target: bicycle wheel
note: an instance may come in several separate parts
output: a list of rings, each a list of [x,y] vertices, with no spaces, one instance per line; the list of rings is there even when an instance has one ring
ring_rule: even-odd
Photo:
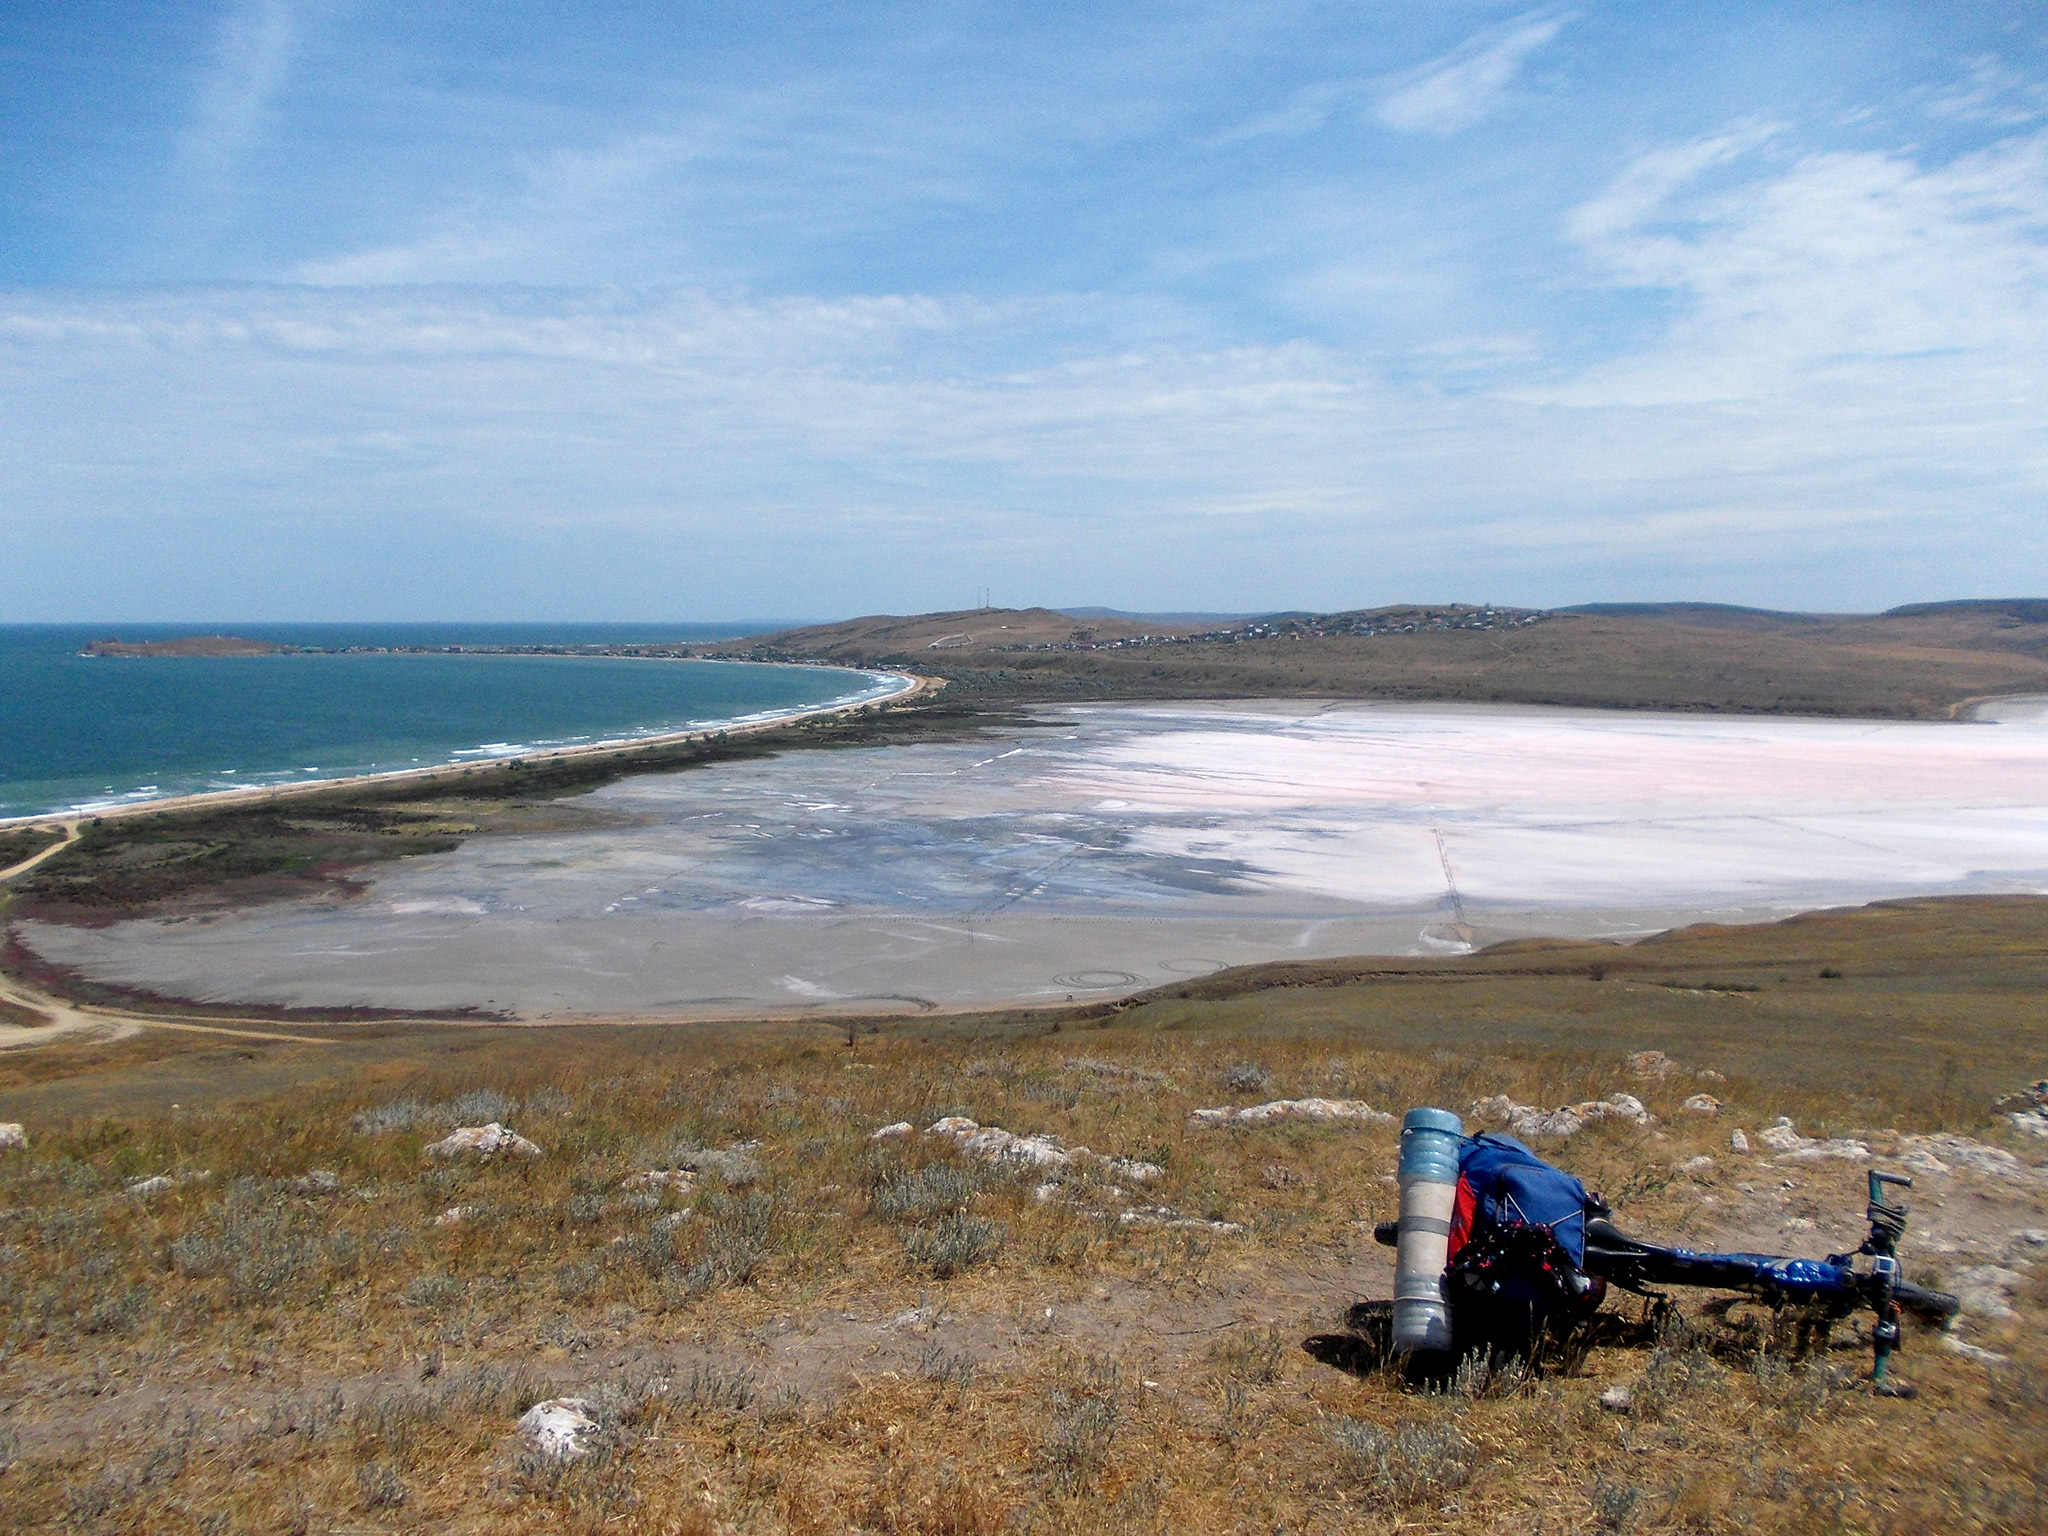
[[[1926,1322],[1939,1324],[1953,1317],[1960,1308],[1959,1298],[1950,1293],[1926,1289],[1908,1282],[1897,1282],[1894,1294],[1898,1306],[1903,1310]]]

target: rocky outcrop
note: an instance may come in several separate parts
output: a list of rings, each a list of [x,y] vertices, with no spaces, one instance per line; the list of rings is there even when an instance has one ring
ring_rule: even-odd
[[[186,1184],[202,1182],[211,1177],[209,1170],[200,1170],[195,1172],[180,1174],[162,1174],[133,1180],[124,1186],[124,1193],[133,1198],[146,1199]]]
[[[1394,1123],[1396,1116],[1377,1110],[1363,1101],[1330,1099],[1318,1097],[1275,1101],[1239,1108],[1223,1107],[1194,1109],[1190,1115],[1190,1123],[1197,1128],[1254,1127],[1290,1120],[1324,1123],[1347,1122],[1381,1124]]]
[[[1780,1116],[1774,1124],[1758,1133],[1757,1140],[1763,1147],[1784,1158],[1806,1161],[1830,1160],[1867,1161],[1873,1156],[1867,1142],[1850,1138],[1810,1138],[1800,1135],[1789,1118]]]
[[[925,1136],[951,1142],[961,1152],[989,1161],[1055,1173],[1063,1172],[1078,1164],[1093,1165],[1113,1177],[1139,1184],[1150,1184],[1164,1177],[1164,1170],[1156,1164],[1100,1154],[1084,1146],[1067,1148],[1055,1137],[1039,1134],[1020,1136],[994,1126],[984,1126],[962,1115],[942,1118],[927,1129]]]
[[[423,1151],[429,1159],[448,1160],[469,1156],[487,1159],[502,1156],[530,1158],[543,1155],[541,1147],[494,1121],[482,1126],[460,1127],[443,1139],[427,1146]]]
[[[1562,1139],[1576,1134],[1590,1126],[1613,1118],[1639,1126],[1648,1125],[1653,1118],[1639,1099],[1627,1093],[1616,1093],[1605,1100],[1585,1101],[1551,1110],[1516,1103],[1504,1094],[1480,1100],[1470,1107],[1474,1118],[1504,1124],[1517,1137]]]
[[[580,1398],[559,1398],[536,1403],[521,1416],[517,1426],[520,1436],[535,1453],[553,1460],[569,1460],[585,1455],[593,1448],[591,1443],[600,1431],[599,1421],[591,1414],[588,1400]]]

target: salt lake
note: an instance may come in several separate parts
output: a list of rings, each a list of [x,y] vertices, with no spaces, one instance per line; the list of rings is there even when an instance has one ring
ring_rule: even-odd
[[[559,835],[475,839],[457,851],[375,868],[360,899],[273,905],[217,918],[133,921],[95,930],[23,925],[30,946],[89,975],[195,999],[317,1006],[488,1007],[530,1017],[651,1013],[708,1016],[1096,999],[1248,961],[1364,953],[1446,954],[1529,934],[1631,937],[1692,921],[1748,921],[1895,896],[2048,891],[2048,700],[1984,705],[1972,720],[1933,723],[1656,714],[1478,706],[1287,702],[1086,705],[975,741],[789,755],[621,782],[589,799],[633,824]]]

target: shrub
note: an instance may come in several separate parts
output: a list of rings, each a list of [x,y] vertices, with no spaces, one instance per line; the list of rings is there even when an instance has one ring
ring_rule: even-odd
[[[1347,1417],[1333,1421],[1330,1432],[1345,1471],[1371,1501],[1394,1507],[1407,1506],[1466,1485],[1472,1475],[1473,1446],[1454,1425],[1402,1422],[1391,1431]]]
[[[877,1216],[891,1220],[962,1211],[990,1179],[982,1168],[942,1162],[888,1178],[874,1190],[870,1201]]]
[[[946,1279],[987,1261],[1000,1250],[1007,1238],[1005,1230],[993,1222],[955,1213],[943,1218],[933,1226],[916,1228],[904,1236],[905,1255],[913,1265],[929,1269],[936,1278]]]

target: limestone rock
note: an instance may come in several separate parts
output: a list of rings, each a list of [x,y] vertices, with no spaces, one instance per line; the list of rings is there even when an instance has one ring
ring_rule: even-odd
[[[565,1460],[582,1456],[591,1449],[590,1440],[600,1431],[598,1421],[589,1413],[589,1401],[579,1398],[559,1398],[536,1403],[518,1419],[518,1432],[534,1451],[550,1459]]]
[[[1963,1357],[1984,1365],[2003,1365],[2009,1360],[2008,1356],[1970,1343],[1951,1334],[1944,1337],[1942,1341],[1945,1348]]]
[[[1759,1133],[1758,1140],[1763,1146],[1788,1159],[1809,1161],[1824,1160],[1869,1161],[1872,1154],[1866,1142],[1847,1138],[1818,1139],[1801,1136],[1788,1117],[1780,1116],[1774,1124]]]
[[[1630,1074],[1640,1079],[1662,1080],[1681,1070],[1680,1065],[1661,1050],[1644,1050],[1629,1054],[1626,1064]]]
[[[1603,1410],[1614,1413],[1627,1413],[1632,1406],[1632,1393],[1626,1385],[1616,1384],[1605,1390],[1599,1398],[1599,1405]]]
[[[1156,1164],[1097,1153],[1086,1147],[1067,1148],[1055,1137],[1042,1134],[1018,1135],[994,1126],[984,1126],[964,1116],[949,1116],[933,1123],[924,1135],[949,1142],[968,1155],[1059,1175],[1079,1164],[1098,1166],[1114,1177],[1145,1185],[1163,1178],[1164,1170]]]
[[[435,1218],[434,1225],[439,1228],[446,1228],[464,1225],[477,1214],[477,1208],[469,1205],[459,1205],[448,1209]]]
[[[1226,1221],[1184,1217],[1170,1207],[1133,1208],[1118,1213],[1119,1223],[1130,1226],[1204,1230],[1220,1235],[1236,1235],[1244,1230],[1241,1224]]]
[[[1619,1092],[1605,1100],[1587,1101],[1549,1111],[1516,1103],[1504,1094],[1482,1099],[1470,1107],[1476,1118],[1506,1123],[1513,1135],[1530,1138],[1564,1138],[1574,1135],[1590,1125],[1612,1118],[1641,1126],[1649,1124],[1653,1118],[1637,1097]]]
[[[203,1182],[211,1176],[208,1170],[201,1170],[185,1174],[162,1174],[133,1180],[124,1187],[124,1192],[132,1198],[149,1198],[188,1183]]]
[[[1749,1138],[1744,1130],[1739,1127],[1732,1130],[1730,1134],[1730,1146],[1732,1151],[1744,1154],[1748,1153],[1751,1149]]]
[[[1674,1170],[1679,1173],[1694,1175],[1706,1173],[1714,1167],[1714,1160],[1711,1156],[1699,1155],[1678,1164]]]
[[[693,1190],[699,1175],[691,1169],[656,1169],[632,1174],[622,1181],[619,1188],[625,1191],[674,1191],[687,1194]]]
[[[1949,1287],[1960,1300],[1964,1311],[1996,1320],[2013,1317],[2012,1297],[2025,1281],[2025,1276],[2016,1270],[1993,1264],[1984,1264],[1961,1270],[1952,1276]]]
[[[1691,1095],[1681,1102],[1681,1109],[1689,1113],[1716,1115],[1721,1111],[1721,1102],[1711,1095],[1703,1092]]]
[[[914,1127],[908,1121],[900,1121],[879,1128],[871,1133],[867,1139],[871,1142],[897,1141],[910,1138],[914,1133]]]
[[[1957,1166],[2006,1182],[2021,1183],[2048,1183],[2048,1170],[2030,1167],[2011,1152],[1953,1133],[1944,1132],[1901,1137],[1899,1143],[1901,1161],[1916,1172],[1947,1173]]]
[[[1195,1127],[1253,1127],[1288,1120],[1302,1120],[1317,1123],[1349,1122],[1383,1124],[1394,1123],[1396,1116],[1377,1110],[1363,1101],[1313,1098],[1278,1100],[1241,1108],[1198,1108],[1191,1112],[1190,1119]]]
[[[2048,1109],[2035,1108],[2010,1113],[2007,1117],[2015,1129],[2027,1135],[2048,1138]]]
[[[22,1123],[0,1122],[0,1150],[21,1149],[26,1147],[26,1137]]]
[[[441,1141],[430,1144],[424,1149],[426,1157],[443,1160],[472,1155],[488,1159],[496,1156],[539,1157],[543,1150],[532,1142],[494,1121],[485,1125],[458,1128]]]

